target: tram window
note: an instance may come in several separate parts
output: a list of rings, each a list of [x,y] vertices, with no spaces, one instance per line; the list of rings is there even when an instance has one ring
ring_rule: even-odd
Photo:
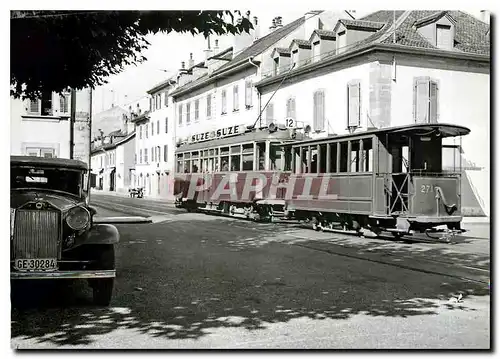
[[[225,171],[229,171],[229,156],[221,156],[221,168],[220,170],[224,172]]]
[[[243,154],[243,171],[252,171],[253,169],[253,153],[249,154]]]
[[[240,163],[241,155],[231,155],[231,171],[240,171]]]
[[[192,171],[190,172],[194,173],[197,173],[199,168],[199,160],[193,160],[192,165]]]
[[[372,172],[373,170],[373,154],[372,143],[372,139],[363,139],[363,152],[361,157],[359,158],[362,158],[362,163],[363,169],[362,167],[361,171],[366,172]]]
[[[317,173],[318,163],[318,153],[317,148],[311,148],[311,168],[310,168],[308,173]]]
[[[214,157],[213,160],[213,171],[215,172],[219,172],[220,169],[219,164],[219,159],[218,157]]]
[[[209,156],[214,156],[214,149],[210,149],[209,152]]]
[[[326,160],[327,149],[327,145],[325,144],[319,146],[320,148],[318,164],[319,168],[319,173],[326,173],[326,164],[327,158]]]
[[[187,152],[185,153],[184,154],[184,159],[190,159],[191,157],[191,153]]]
[[[239,144],[238,146],[232,146],[230,149],[230,153],[233,154],[239,154],[241,152],[241,148]]]
[[[330,173],[336,173],[337,171],[337,143],[335,142],[333,143],[328,144],[330,147]]]
[[[229,153],[229,147],[224,147],[220,149],[220,154],[223,155],[228,155]]]
[[[249,143],[251,144],[244,144],[243,147],[243,153],[253,153],[253,144]]]
[[[350,172],[358,172],[360,171],[359,167],[360,163],[360,156],[359,149],[360,151],[359,141],[351,141],[351,155],[350,160],[351,158],[350,168]]]
[[[348,152],[347,154],[348,148],[348,143],[346,142],[341,142],[340,145],[340,165],[339,172],[347,172],[348,170],[348,162],[347,164],[348,158]]]
[[[190,170],[190,160],[185,160],[184,163],[184,173],[188,173],[192,172]]]
[[[178,159],[177,162],[177,166],[176,171],[177,173],[181,173],[183,172],[182,169],[182,159]]]
[[[286,147],[284,151],[284,166],[283,170],[286,171],[291,171],[292,169],[292,152],[291,147]]]
[[[203,152],[203,156],[206,157],[208,156],[208,150],[204,150]]]
[[[194,151],[193,153],[192,151],[192,156],[193,160],[194,158],[198,158],[199,156],[199,152],[198,151]]]
[[[265,144],[263,141],[262,143],[258,143],[258,149],[259,157],[258,170],[265,170],[265,157],[266,155]]]
[[[284,165],[282,158],[282,151],[281,147],[277,144],[272,144],[270,147],[270,162],[271,170],[276,171],[278,171],[283,169]]]

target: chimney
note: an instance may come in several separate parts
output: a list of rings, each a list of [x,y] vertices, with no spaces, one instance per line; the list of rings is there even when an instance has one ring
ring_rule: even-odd
[[[207,39],[207,49],[204,50],[205,54],[205,67],[208,67],[208,60],[213,54],[213,50],[211,48],[210,40],[210,36],[208,36]]]
[[[260,38],[260,25],[258,25],[258,19],[255,15],[253,18],[254,36],[254,41]]]
[[[280,16],[278,17],[276,17],[275,26],[276,29],[283,27],[282,22],[282,17]]]
[[[190,53],[190,58],[188,63],[188,65],[189,63],[188,68],[192,68],[194,65],[193,53]]]
[[[276,27],[276,18],[273,18],[272,20],[272,24],[269,28],[270,32],[274,31],[274,30]]]
[[[486,10],[481,10],[480,13],[480,20],[490,25],[490,11]]]

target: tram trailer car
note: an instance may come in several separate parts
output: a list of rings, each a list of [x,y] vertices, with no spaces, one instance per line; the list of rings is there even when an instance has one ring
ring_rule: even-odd
[[[453,171],[444,171],[442,164],[443,148],[456,148],[460,146],[444,144],[442,139],[466,135],[471,131],[464,127],[446,124],[416,124],[405,126],[372,130],[314,140],[298,141],[280,144],[283,162],[280,171],[230,172],[209,174],[213,183],[189,197],[189,175],[176,185],[184,185],[184,191],[176,192],[191,204],[190,208],[213,209],[226,214],[242,214],[248,218],[272,220],[277,217],[311,222],[315,229],[336,228],[359,231],[364,227],[377,234],[387,230],[397,237],[414,232],[428,232],[444,224],[452,231],[461,231],[460,224],[462,220],[460,197],[461,168],[457,166]],[[236,189],[236,194],[215,196],[221,182],[226,181],[224,188],[228,188],[228,176]],[[255,178],[261,176],[265,177],[264,185],[254,192],[248,190],[249,177]],[[198,178],[198,185],[203,184],[203,179]]]

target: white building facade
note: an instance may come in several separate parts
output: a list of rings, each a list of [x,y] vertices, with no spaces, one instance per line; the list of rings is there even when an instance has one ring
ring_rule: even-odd
[[[471,133],[463,138],[461,155],[464,172],[462,178],[462,208],[465,215],[489,215],[490,191],[489,127],[490,87],[489,25],[459,11],[379,11],[358,20],[339,20],[333,29],[309,34],[309,45],[297,46],[291,43],[289,49],[298,49],[297,65],[287,76],[276,72],[256,85],[262,95],[261,102],[272,108],[266,122],[285,123],[285,118],[293,118],[299,128],[307,128],[312,138],[377,128],[429,122],[461,125],[471,129]],[[294,63],[293,56],[283,50],[273,53],[280,63]],[[453,154],[443,152],[443,166],[454,165],[449,161]],[[324,45],[328,50],[313,51],[315,46]],[[391,21],[396,16],[396,32]]]
[[[150,106],[149,111],[138,114],[132,118],[136,126],[136,143],[135,150],[136,168],[134,182],[134,187],[144,187],[144,196],[169,199],[173,199],[173,150],[174,146],[173,109],[172,100],[168,93],[175,87],[176,83],[173,79],[168,79],[148,91]]]

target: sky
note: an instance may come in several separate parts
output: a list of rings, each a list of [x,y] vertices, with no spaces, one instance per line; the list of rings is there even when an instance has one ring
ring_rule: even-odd
[[[106,85],[96,88],[93,94],[93,114],[109,109],[113,105],[118,105],[126,108],[140,98],[147,96],[147,91],[155,85],[165,80],[181,67],[181,61],[188,62],[189,54],[193,52],[193,58],[196,63],[204,60],[205,56],[203,50],[207,48],[207,40],[201,35],[195,36],[188,34],[171,33],[153,35],[146,37],[151,45],[143,54],[148,60],[136,66],[128,66],[119,74],[109,77]],[[273,10],[251,11],[250,18],[257,15],[261,37],[268,33],[273,17],[282,16],[284,25],[291,22],[304,15],[306,11],[297,9],[286,11]],[[232,46],[232,37],[227,35],[218,37],[211,37],[212,48],[215,39],[219,39],[219,49],[223,49]],[[372,10],[356,10],[356,17],[361,17],[372,12]],[[470,11],[474,16],[479,16],[479,11]]]

